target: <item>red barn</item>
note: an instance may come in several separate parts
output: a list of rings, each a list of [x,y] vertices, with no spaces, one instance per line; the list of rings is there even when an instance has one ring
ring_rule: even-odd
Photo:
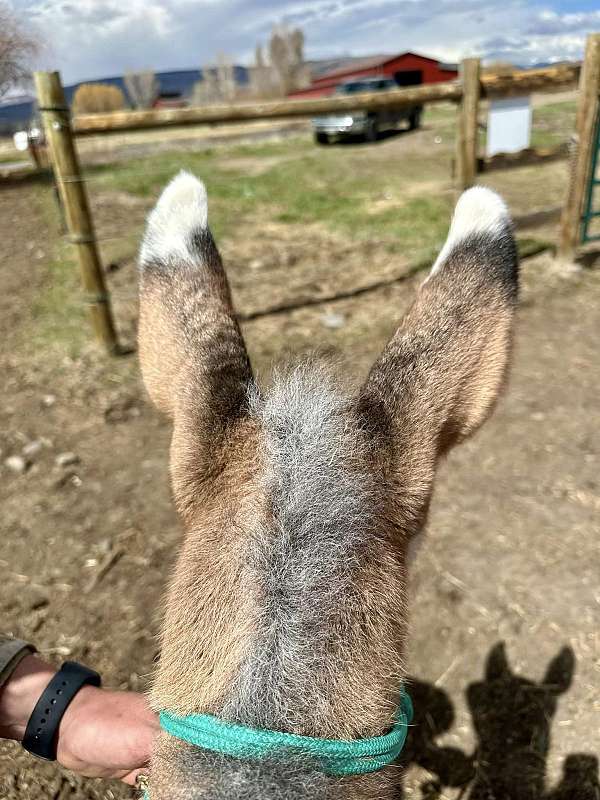
[[[458,76],[458,71],[455,65],[445,64],[435,59],[410,52],[406,52],[395,56],[380,56],[359,60],[355,60],[340,68],[314,77],[309,87],[292,92],[289,96],[295,98],[325,96],[332,94],[340,83],[360,78],[375,77],[388,77],[393,79],[401,86],[409,86],[455,80]]]

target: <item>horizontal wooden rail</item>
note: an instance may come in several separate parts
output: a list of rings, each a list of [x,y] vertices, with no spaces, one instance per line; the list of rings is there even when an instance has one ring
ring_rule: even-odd
[[[179,109],[159,109],[144,111],[124,111],[76,116],[74,120],[74,129],[77,135],[106,132],[191,124],[236,122],[260,119],[275,119],[362,110],[375,110],[392,107],[397,108],[410,107],[418,104],[460,100],[462,90],[457,82],[448,82],[428,85],[414,88],[354,95],[337,95],[333,97],[275,101],[194,107]]]
[[[211,123],[222,123],[297,117],[309,117],[314,115],[354,111],[358,109],[368,111],[390,108],[408,108],[415,105],[459,101],[463,95],[460,82],[444,82],[384,92],[366,93],[358,95],[336,95],[330,97],[219,105],[173,109],[156,109],[144,111],[124,111],[79,115],[73,118],[73,131],[79,136],[111,132]],[[484,75],[481,79],[481,97],[506,97],[538,91],[553,91],[576,86],[580,68],[578,64],[566,64],[542,69],[525,70],[504,75]]]

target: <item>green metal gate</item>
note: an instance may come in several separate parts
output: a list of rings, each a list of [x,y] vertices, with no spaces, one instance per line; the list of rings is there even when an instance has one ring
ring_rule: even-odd
[[[582,218],[581,237],[581,242],[584,243],[596,240],[600,240],[600,233],[594,234],[590,234],[590,225],[594,219],[600,217],[600,208],[594,209],[595,192],[596,187],[600,186],[600,180],[597,176],[597,170],[600,159],[599,155],[600,147],[600,114],[596,120],[594,138],[594,144],[592,156],[591,165]]]

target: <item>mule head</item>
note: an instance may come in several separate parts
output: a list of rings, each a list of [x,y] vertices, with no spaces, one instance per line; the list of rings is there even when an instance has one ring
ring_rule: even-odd
[[[408,545],[424,526],[437,462],[450,447],[476,430],[491,412],[506,372],[517,287],[517,257],[508,214],[502,201],[488,189],[472,189],[459,200],[447,243],[412,306],[356,396],[344,394],[325,371],[309,364],[277,377],[264,396],[254,384],[247,352],[234,314],[225,274],[207,223],[205,186],[184,172],[167,187],[150,217],[141,252],[140,307],[140,357],[144,381],[155,404],[174,419],[170,466],[174,498],[184,526],[184,538],[167,597],[160,662],[152,691],[153,706],[180,714],[209,713],[251,726],[327,738],[354,738],[382,734],[392,723],[402,684],[406,610],[406,565]],[[304,761],[246,763],[197,749],[163,733],[156,747],[151,774],[151,800],[210,798],[388,797],[398,778],[393,766],[369,777],[330,780]]]

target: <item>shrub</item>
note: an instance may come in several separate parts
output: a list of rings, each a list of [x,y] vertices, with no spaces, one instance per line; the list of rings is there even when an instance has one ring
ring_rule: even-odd
[[[72,107],[75,114],[113,111],[125,108],[125,98],[123,92],[118,87],[99,83],[90,83],[79,86],[75,92],[73,99]]]

